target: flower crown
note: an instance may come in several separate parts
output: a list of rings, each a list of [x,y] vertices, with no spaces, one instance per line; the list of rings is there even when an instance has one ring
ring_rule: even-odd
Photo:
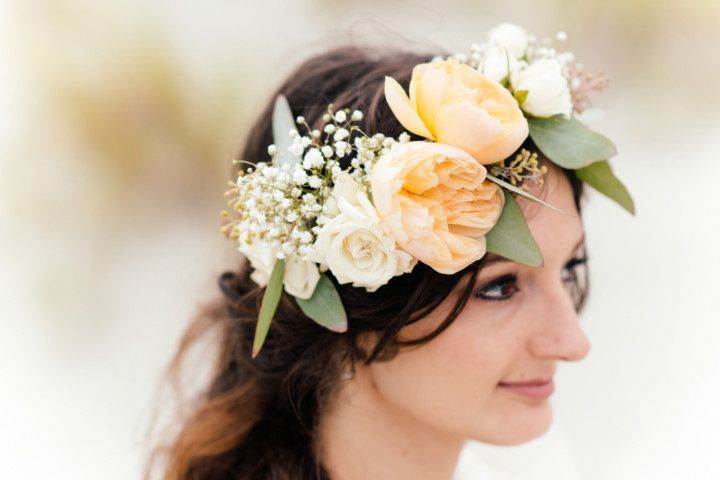
[[[491,30],[485,43],[472,45],[469,55],[456,54],[414,66],[408,93],[393,78],[385,77],[385,100],[404,129],[427,140],[411,141],[408,132],[395,137],[361,131],[362,112],[328,106],[320,129],[313,129],[302,116],[294,118],[285,96],[276,98],[272,121],[274,143],[267,148],[271,161],[247,164],[228,193],[231,211],[225,211],[222,232],[239,243],[239,249],[251,263],[251,279],[265,289],[254,340],[253,357],[259,353],[284,287],[310,319],[331,330],[343,333],[347,328],[347,317],[338,292],[325,272],[330,271],[338,282],[374,291],[396,276],[411,272],[419,260],[442,274],[454,274],[490,252],[529,266],[542,266],[542,257],[515,199],[515,194],[558,210],[528,193],[530,184],[542,184],[547,169],[533,152],[520,147],[528,137],[556,165],[574,170],[575,175],[634,214],[634,202],[621,182],[613,174],[607,160],[617,153],[611,141],[586,127],[576,116],[589,106],[588,92],[605,88],[605,78],[586,74],[570,52],[557,52],[547,39],[541,43],[518,26],[504,23]],[[556,38],[565,40],[563,31]]]

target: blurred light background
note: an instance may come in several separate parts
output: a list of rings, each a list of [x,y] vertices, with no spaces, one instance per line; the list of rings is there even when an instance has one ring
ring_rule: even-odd
[[[709,0],[474,1],[328,0],[278,1],[1,0],[0,5],[0,377],[0,479],[138,479],[147,448],[145,437],[156,387],[179,336],[199,303],[213,296],[216,274],[237,264],[239,256],[219,233],[219,214],[233,156],[253,118],[291,67],[310,54],[339,42],[393,42],[462,51],[502,20],[519,23],[542,38],[563,29],[568,35],[566,46],[592,71],[603,70],[611,86],[594,100],[607,113],[591,125],[614,140],[621,154],[612,163],[636,199],[637,218],[593,193],[584,216],[593,271],[593,292],[583,321],[594,346],[583,363],[562,368],[555,400],[557,422],[548,435],[523,447],[505,448],[469,445],[459,474],[479,463],[495,479],[555,479],[720,478],[720,440],[720,317],[716,303],[720,263],[716,245],[720,226],[713,175],[720,136],[720,54],[720,2]]]

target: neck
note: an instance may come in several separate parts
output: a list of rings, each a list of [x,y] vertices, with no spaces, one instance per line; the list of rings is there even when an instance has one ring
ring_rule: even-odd
[[[398,406],[381,397],[365,371],[359,368],[356,377],[343,385],[332,403],[321,418],[318,430],[318,449],[321,462],[329,472],[333,480],[360,480],[370,478],[404,478],[436,480],[451,479],[465,439],[451,435],[417,419]]]

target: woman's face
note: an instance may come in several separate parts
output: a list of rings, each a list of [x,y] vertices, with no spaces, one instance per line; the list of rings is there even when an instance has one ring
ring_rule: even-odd
[[[589,351],[589,342],[580,327],[571,290],[577,269],[584,268],[573,260],[584,258],[583,227],[574,202],[570,183],[558,170],[552,168],[546,178],[546,201],[571,215],[565,215],[529,202],[521,201],[531,232],[542,252],[544,266],[531,267],[505,260],[489,264],[479,272],[472,294],[462,312],[445,332],[421,347],[401,349],[397,357],[388,362],[375,362],[367,368],[379,396],[414,418],[450,435],[496,444],[514,444],[527,441],[545,432],[550,425],[552,414],[549,400],[558,361],[580,361]],[[400,339],[416,338],[435,329],[449,312],[469,278],[466,278],[432,315],[403,328]]]

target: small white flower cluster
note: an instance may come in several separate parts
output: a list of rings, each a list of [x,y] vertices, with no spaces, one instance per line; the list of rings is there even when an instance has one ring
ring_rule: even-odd
[[[276,253],[277,259],[301,255],[307,252],[314,239],[309,227],[322,209],[316,198],[316,191],[304,191],[302,186],[307,183],[307,178],[299,179],[287,163],[279,166],[272,163],[258,162],[253,170],[252,166],[238,177],[236,195],[233,204],[233,209],[236,215],[230,234],[242,244],[251,245],[256,241],[260,240],[270,245]]]
[[[502,23],[490,31],[485,42],[471,45],[470,54],[458,53],[449,56],[476,69],[487,77],[504,85],[518,98],[524,111],[538,117],[548,117],[559,114],[569,117],[573,111],[580,112],[586,108],[588,103],[587,93],[591,90],[601,90],[608,83],[602,78],[596,78],[583,72],[582,64],[575,62],[575,55],[571,52],[558,50],[553,45],[553,39],[545,38],[539,41],[535,36],[527,33],[522,27],[508,23]],[[568,38],[563,31],[556,33],[555,40],[563,42]],[[440,61],[442,57],[437,57],[433,60]]]
[[[375,161],[398,143],[408,142],[411,137],[405,132],[397,139],[380,134],[368,136],[356,124],[364,119],[362,111],[343,109],[334,111],[331,104],[315,130],[301,116],[296,118],[296,124],[306,131],[303,135],[295,127],[288,132],[292,141],[287,153],[279,151],[276,145],[270,145],[267,149],[271,162],[258,162],[241,172],[233,189],[228,192],[232,213],[223,212],[226,222],[222,229],[223,233],[239,242],[241,251],[250,259],[259,283],[266,284],[273,262],[267,257],[267,252],[276,259],[286,259],[291,270],[306,272],[298,275],[291,272],[290,277],[299,277],[311,271],[317,276],[317,267],[308,268],[311,254],[315,256],[318,263],[325,264],[314,247],[324,226],[341,213],[343,207],[337,203],[341,197],[343,202],[353,201],[358,192],[366,196],[370,190],[370,176]],[[293,292],[302,292],[303,297],[311,294],[317,280],[309,282],[294,281],[298,285]],[[410,261],[404,258],[401,269],[407,270]],[[377,288],[379,284],[367,282],[367,288]],[[292,278],[285,278],[286,290]],[[388,272],[393,273],[398,269],[393,266]],[[287,162],[286,158],[294,158],[298,161]]]

